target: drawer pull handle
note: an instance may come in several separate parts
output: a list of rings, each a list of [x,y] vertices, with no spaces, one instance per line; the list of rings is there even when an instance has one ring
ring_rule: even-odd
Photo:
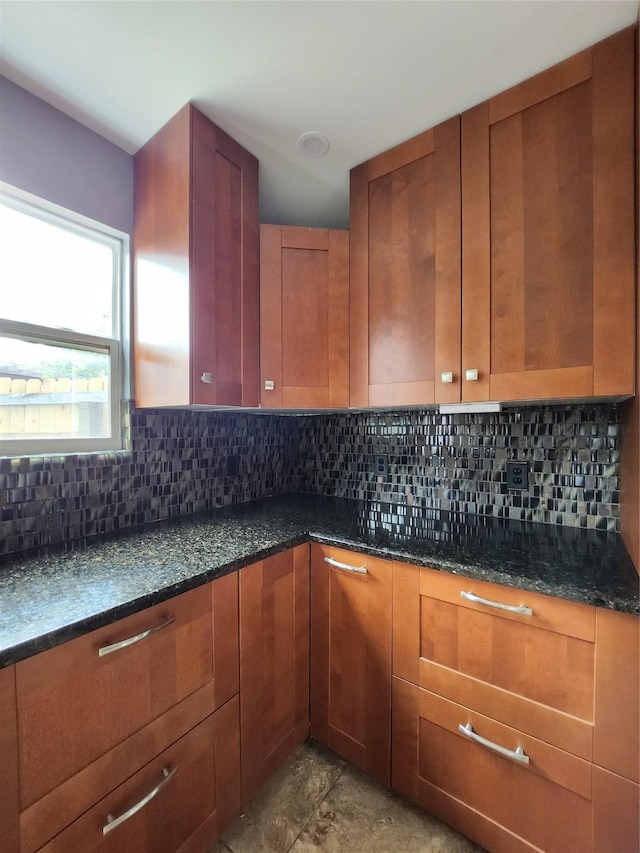
[[[102,657],[130,646],[144,639],[170,625],[175,621],[175,616],[170,616],[161,620],[158,624],[143,631],[138,634],[118,642],[99,648],[98,653],[99,657]]]
[[[325,562],[334,567],[357,573],[362,574],[368,574],[368,569],[364,566],[353,566],[346,564],[342,563],[338,561],[328,557],[324,557],[324,562]]]
[[[530,759],[524,752],[522,747],[518,746],[515,750],[510,750],[502,746],[484,738],[473,731],[472,724],[469,723],[465,725],[459,724],[459,731],[467,737],[485,747],[501,755],[524,764],[529,764]]]
[[[169,784],[177,772],[177,768],[165,767],[162,772],[163,776],[161,780],[153,789],[134,805],[120,815],[116,817],[112,814],[107,815],[107,820],[102,829],[103,837],[132,817],[149,803],[153,799],[158,795],[163,788]]]
[[[514,606],[482,598],[469,591],[470,592],[461,591],[460,597],[471,602],[481,604],[512,613],[530,616],[533,615],[533,610],[525,605]]]

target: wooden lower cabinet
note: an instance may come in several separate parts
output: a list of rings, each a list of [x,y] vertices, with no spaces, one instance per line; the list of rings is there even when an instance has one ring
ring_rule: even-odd
[[[318,544],[311,544],[311,734],[384,785],[389,785],[390,735],[391,595],[391,562]]]
[[[83,851],[95,850],[176,851],[201,827],[202,843],[190,840],[185,850],[203,849],[240,808],[238,609],[238,575],[234,573],[15,664],[15,692],[17,711],[21,853],[34,853],[38,850]],[[156,786],[166,765],[184,767],[132,821],[102,837],[102,826],[109,815],[125,811]],[[176,815],[169,828],[156,828],[156,814]],[[219,775],[224,791],[215,797]]]
[[[15,693],[15,666],[0,669],[0,836],[4,850],[8,853],[16,853],[19,849],[19,802],[18,779],[18,738]]]
[[[124,783],[101,800],[43,848],[43,853],[90,853],[97,851],[124,853],[201,853],[238,812],[240,804],[239,751],[239,699],[235,697],[151,761]]]
[[[242,754],[242,799],[244,806],[295,747],[305,739],[309,732],[309,544],[304,544],[243,568],[239,573],[240,615],[241,738]]]
[[[635,853],[640,847],[638,829],[639,693],[639,621],[638,617],[420,567],[393,562],[393,622],[392,787],[490,851],[564,853]],[[528,764],[494,750],[495,743],[513,752],[521,748],[529,760]]]
[[[546,853],[586,853],[591,850],[592,786],[590,763],[452,702],[394,677],[393,682],[393,738],[392,787],[488,850],[509,853],[540,850]],[[520,747],[529,759],[528,765],[503,756],[462,734],[458,727],[470,725],[475,734],[512,751]]]

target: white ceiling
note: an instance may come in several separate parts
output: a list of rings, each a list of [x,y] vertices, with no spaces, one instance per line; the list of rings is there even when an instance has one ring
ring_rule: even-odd
[[[261,167],[261,222],[348,227],[348,171],[352,167],[636,21],[639,0],[506,0],[500,3],[487,0],[377,0],[293,0],[279,3],[268,0],[187,0],[110,2],[103,0],[28,1],[2,0],[0,7],[0,72],[132,154],[189,100],[257,156]],[[298,136],[313,129],[330,139],[330,150],[322,159],[311,159],[297,149]]]

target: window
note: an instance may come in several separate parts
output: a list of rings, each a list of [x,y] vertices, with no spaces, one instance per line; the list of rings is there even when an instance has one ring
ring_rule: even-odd
[[[61,208],[0,184],[0,455],[32,455],[118,449],[122,447],[121,406],[124,388],[125,354],[124,349],[127,300],[123,299],[128,259],[128,236]]]

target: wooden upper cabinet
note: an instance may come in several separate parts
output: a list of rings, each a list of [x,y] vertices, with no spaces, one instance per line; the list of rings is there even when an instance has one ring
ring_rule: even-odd
[[[462,400],[520,400],[633,395],[634,389],[634,32],[629,28],[462,114],[462,377],[470,369],[478,370],[478,381],[463,381]]]
[[[258,161],[189,103],[135,155],[134,300],[134,338],[135,398],[137,407],[205,405],[258,405],[259,295]]]
[[[460,145],[459,117],[454,118],[351,170],[350,334],[351,346],[350,375],[350,402],[352,406],[407,405],[459,401],[460,303]],[[453,381],[442,386],[439,374],[452,371]]]
[[[260,229],[260,280],[261,402],[263,406],[277,408],[322,407],[347,407],[349,403],[349,232],[316,228],[262,225]]]

